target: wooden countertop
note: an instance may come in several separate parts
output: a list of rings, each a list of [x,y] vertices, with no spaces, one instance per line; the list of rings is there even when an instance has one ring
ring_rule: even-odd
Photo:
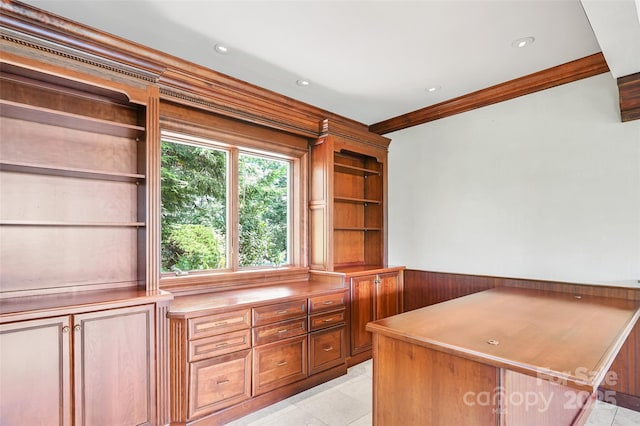
[[[640,316],[640,301],[561,293],[527,289],[499,287],[369,323],[366,330],[483,363],[546,379],[579,389],[594,392],[603,379],[620,348]]]
[[[268,285],[258,287],[216,292],[208,292],[182,296],[177,295],[170,304],[168,316],[172,318],[185,318],[210,314],[243,307],[278,302],[302,297],[306,297],[347,290],[343,283],[339,284],[332,282],[300,281],[291,283]]]
[[[406,268],[403,266],[390,265],[386,266],[382,265],[358,265],[356,266],[348,266],[335,268],[333,272],[315,271],[313,272],[317,273],[332,274],[349,275],[353,276],[360,275],[367,275],[381,273],[400,271]]]
[[[170,300],[173,296],[169,293],[161,290],[153,292],[149,292],[143,289],[133,288],[120,288],[122,289],[73,291],[44,295],[39,295],[0,299],[0,323],[12,321],[25,320],[47,316],[66,315],[84,312],[90,309],[101,310]]]

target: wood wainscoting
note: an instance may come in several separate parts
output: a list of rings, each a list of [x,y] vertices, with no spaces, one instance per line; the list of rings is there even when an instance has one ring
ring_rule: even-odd
[[[538,289],[558,292],[635,300],[640,300],[640,288],[632,288],[598,285],[593,285],[537,280],[448,273],[406,269],[404,273],[404,310],[409,311],[497,287],[512,287]],[[637,323],[619,352],[598,392],[598,399],[640,412],[640,323]]]

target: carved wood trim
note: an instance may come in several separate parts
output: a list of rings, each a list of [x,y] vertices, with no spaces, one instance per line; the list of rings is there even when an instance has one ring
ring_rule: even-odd
[[[145,218],[146,227],[142,232],[146,232],[145,239],[145,254],[141,256],[145,271],[146,287],[148,291],[158,291],[160,286],[160,218],[157,212],[161,211],[160,188],[161,150],[159,142],[160,136],[160,106],[158,88],[153,86],[149,86],[146,119],[146,149],[145,153],[146,199],[142,206],[146,205]]]
[[[321,136],[330,135],[338,136],[356,141],[363,144],[370,145],[376,148],[385,150],[386,151],[391,141],[390,139],[371,132],[366,128],[359,129],[352,126],[345,126],[344,124],[334,120],[329,119],[321,120],[319,131]]]
[[[156,416],[158,425],[168,425],[170,422],[170,382],[169,341],[169,322],[167,315],[169,308],[169,301],[156,303],[156,315],[155,317],[156,323],[155,333],[156,341]]]
[[[107,68],[109,63],[118,65],[110,69],[119,72],[127,72],[122,70],[122,65],[127,65],[146,73],[148,80],[162,71],[163,67],[160,60],[164,54],[112,35],[46,12],[33,6],[13,1],[3,1],[0,5],[2,16],[0,23],[3,27],[10,28],[20,33],[29,35],[54,46],[51,53],[61,54],[65,48],[85,57],[85,61]]]
[[[414,126],[518,97],[567,83],[601,74],[610,71],[602,53],[597,53],[592,55],[573,61],[512,80],[430,106],[373,124],[368,127],[372,133],[384,134]]]
[[[187,380],[188,374],[186,365],[188,357],[186,320],[178,319],[170,319],[169,322],[169,350],[170,402],[170,414],[171,424],[176,423],[180,423],[184,424],[187,418]]]
[[[67,19],[50,14],[32,6],[16,2],[3,1],[0,5],[2,13],[0,18],[1,36],[21,46],[28,46],[52,54],[155,83],[159,86],[161,95],[165,99],[206,109],[245,121],[306,136],[318,137],[318,123],[327,117],[358,129],[367,129],[367,125],[220,73],[210,69]]]
[[[618,78],[617,82],[619,93],[619,99],[621,115],[621,120],[624,122],[640,119],[640,72],[623,77]]]

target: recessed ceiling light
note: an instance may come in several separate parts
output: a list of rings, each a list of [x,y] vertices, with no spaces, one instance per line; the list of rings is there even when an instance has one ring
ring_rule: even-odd
[[[296,81],[296,85],[305,87],[310,85],[311,84],[309,80],[305,79],[299,79]]]
[[[515,40],[512,42],[512,46],[518,48],[522,48],[527,46],[531,44],[535,41],[535,37],[523,37],[525,38],[520,38]]]
[[[441,89],[442,87],[438,85],[434,85],[436,86],[432,86],[426,89],[424,89],[428,92],[435,92]]]
[[[215,47],[215,51],[220,54],[226,54],[230,53],[228,47],[225,46],[221,44],[216,44]]]

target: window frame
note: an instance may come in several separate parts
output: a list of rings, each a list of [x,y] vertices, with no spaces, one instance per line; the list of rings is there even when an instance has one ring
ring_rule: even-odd
[[[179,143],[208,148],[227,150],[228,154],[227,174],[227,233],[226,238],[228,256],[226,269],[189,271],[189,274],[177,275],[172,272],[161,273],[159,262],[160,288],[170,290],[188,287],[234,287],[249,286],[259,282],[273,280],[307,271],[306,251],[307,217],[306,209],[307,201],[307,167],[308,151],[268,141],[248,137],[245,139],[235,136],[226,139],[224,133],[218,132],[174,130],[169,126],[163,126],[160,131],[159,146],[164,141]],[[289,259],[287,265],[271,266],[257,266],[239,267],[239,178],[238,161],[241,153],[288,161],[289,165],[289,190],[288,247]],[[158,179],[160,179],[161,164],[158,168]],[[162,226],[160,218],[158,227]],[[158,161],[161,162],[161,152]]]

